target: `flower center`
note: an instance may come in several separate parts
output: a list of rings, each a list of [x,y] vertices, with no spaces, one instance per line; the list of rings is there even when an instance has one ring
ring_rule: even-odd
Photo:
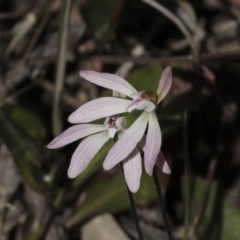
[[[125,128],[127,121],[125,117],[118,115],[112,115],[114,116],[107,117],[104,123],[104,124],[106,127],[108,131],[108,134],[110,138],[114,138],[114,137],[116,133],[117,132],[123,130]]]
[[[157,94],[155,92],[147,91],[143,93],[140,97],[142,100],[146,100],[150,101],[156,105],[157,103]]]

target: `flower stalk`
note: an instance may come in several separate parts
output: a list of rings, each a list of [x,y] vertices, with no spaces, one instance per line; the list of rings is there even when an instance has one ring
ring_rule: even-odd
[[[131,208],[132,213],[134,222],[135,224],[138,235],[138,239],[140,240],[144,240],[143,237],[142,232],[140,227],[137,213],[136,208],[135,202],[134,200],[133,193],[130,191],[126,181],[125,180],[125,185],[127,190],[128,198],[130,202]],[[121,162],[119,164],[123,175],[124,177],[124,171],[123,162]],[[115,144],[118,140],[118,136],[116,135],[115,135],[114,140]]]
[[[167,233],[168,237],[169,240],[173,240],[173,238],[170,225],[167,214],[166,207],[164,202],[164,198],[162,192],[159,179],[158,177],[156,168],[154,166],[153,173],[153,178],[156,190],[158,196],[158,200],[159,204],[162,214],[163,219]]]
[[[183,120],[183,149],[184,153],[185,169],[184,183],[185,191],[185,208],[184,227],[184,234],[183,238],[184,240],[188,240],[189,239],[188,234],[189,230],[190,218],[190,176],[189,162],[188,147],[188,137],[187,118],[187,110],[184,111]]]
[[[131,208],[132,213],[134,222],[135,224],[138,235],[138,239],[140,240],[144,240],[142,232],[140,227],[137,213],[136,208],[135,202],[134,199],[133,194],[129,189],[125,180],[126,190],[127,188],[128,197],[130,202]],[[121,161],[120,164],[119,164],[121,168],[121,170],[124,176],[124,173],[123,164]]]

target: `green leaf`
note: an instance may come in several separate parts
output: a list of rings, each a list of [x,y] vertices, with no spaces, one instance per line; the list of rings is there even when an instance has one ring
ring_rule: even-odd
[[[205,239],[202,237],[207,236],[206,239],[213,240],[218,235],[218,231],[215,226],[219,224],[219,219],[222,219],[218,216],[215,220],[216,224],[212,222],[212,218],[215,217],[216,213],[214,212],[214,208],[215,200],[218,194],[218,185],[215,181],[211,186],[206,204],[204,210],[202,217],[199,222],[199,225],[196,232],[198,237],[201,239]],[[190,181],[191,185],[190,187],[192,190],[190,194],[190,212],[191,218],[193,218],[199,206],[200,202],[199,202],[202,198],[203,192],[206,182],[205,180],[199,177],[194,176]],[[222,199],[218,198],[219,202],[217,203],[222,203]],[[221,208],[220,207],[219,212],[220,213],[221,212]]]
[[[233,204],[230,200],[226,200],[224,204],[224,212],[223,219],[224,221],[222,234],[221,238],[222,240],[227,239],[235,240],[239,239],[240,235],[240,227],[239,229],[240,223],[240,211],[239,207],[236,206],[234,202]]]
[[[86,3],[86,4],[82,6],[82,12],[85,19],[89,27],[93,32],[96,38],[101,41],[108,41],[114,38],[115,34],[116,21],[123,4],[123,0],[114,1],[110,0],[91,0]]]
[[[225,197],[223,188],[221,187],[219,183],[215,182],[211,184],[211,185],[206,203],[202,217],[200,220],[196,233],[199,240],[206,240],[204,239],[213,240],[224,240],[229,239],[234,240],[238,240],[240,235],[240,209],[233,203]],[[206,181],[200,177],[196,177],[191,181],[192,185],[191,202],[190,210],[192,218],[196,212],[199,205],[199,201],[201,200],[205,185],[206,185]]]
[[[54,205],[57,209],[58,208],[64,203],[68,196],[66,193],[72,191],[76,190],[75,189],[80,187],[85,183],[99,171],[102,167],[103,162],[108,152],[112,146],[113,146],[114,142],[113,140],[109,140],[100,150],[91,161],[87,168],[78,177],[71,181],[70,185],[66,185],[59,189],[56,197],[54,201]]]
[[[40,160],[44,157],[42,153],[36,146],[32,139],[28,137],[38,136],[38,122],[35,126],[36,128],[34,133],[32,126],[34,126],[33,122],[31,124],[27,121],[21,123],[18,121],[25,119],[20,113],[26,112],[21,110],[20,110],[17,115],[12,116],[8,114],[9,112],[2,108],[0,111],[0,135],[3,140],[7,146],[12,155],[16,165],[24,182],[30,187],[35,190],[41,191],[47,187],[43,179],[44,177],[44,172],[41,167]],[[31,131],[27,131],[28,125],[32,125],[30,126]],[[19,116],[19,119],[16,119],[16,116]],[[30,121],[34,121],[33,117]],[[29,132],[29,135],[25,134]],[[27,115],[30,116],[31,114]]]
[[[156,92],[163,69],[162,67],[156,66],[152,66],[150,67],[142,68],[135,71],[126,79],[139,91],[146,90]]]
[[[98,214],[105,212],[117,212],[126,209],[130,208],[125,182],[122,172],[120,172],[114,176],[110,175],[102,175],[88,191],[87,195],[83,203],[70,218],[66,223],[66,228],[72,228],[79,224],[82,224],[88,220],[92,217]],[[147,204],[156,200],[157,197],[153,183],[152,178],[144,173],[141,179],[141,186],[138,192],[134,194],[135,202],[137,206],[142,206]]]
[[[5,109],[6,113],[11,121],[14,122],[15,126],[17,127],[27,135],[32,138],[36,140],[41,140],[45,138],[46,134],[46,130],[42,123],[37,116],[32,113],[24,108],[11,106]]]

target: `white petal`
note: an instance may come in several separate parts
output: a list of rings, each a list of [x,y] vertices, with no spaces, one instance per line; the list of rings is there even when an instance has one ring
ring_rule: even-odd
[[[157,92],[158,98],[158,103],[166,96],[170,89],[172,84],[172,69],[169,65],[168,67],[166,67],[163,71],[159,84]]]
[[[153,168],[157,159],[158,155],[160,151],[161,143],[161,132],[159,124],[155,112],[151,112],[153,113],[149,113],[149,123],[147,136],[145,149],[144,154],[144,163],[146,172],[148,175],[152,175]]]
[[[106,131],[106,127],[104,125],[94,124],[78,124],[80,125],[76,125],[69,128],[51,141],[47,146],[47,148],[52,149],[59,148],[75,141],[79,139],[98,132],[105,131]]]
[[[142,169],[141,156],[138,150],[135,148],[126,159],[123,160],[123,166],[125,179],[128,187],[130,191],[134,193],[137,192],[140,186],[140,181],[142,173]]]
[[[117,114],[121,113],[126,112],[126,107],[132,102],[129,100],[111,97],[104,97],[102,98],[96,99],[89,102],[88,102],[80,107],[74,112],[69,116],[68,121],[72,123],[84,123],[93,121],[98,119]]]
[[[171,171],[169,166],[161,150],[160,152],[157,159],[156,164],[157,167],[163,172],[167,174],[171,174]]]
[[[113,167],[118,163],[128,156],[133,150],[136,147],[137,143],[141,140],[146,128],[148,121],[148,113],[144,112],[140,115],[140,116],[131,126],[116,143],[111,149],[108,154],[103,164],[104,169],[107,170],[111,169]]]
[[[119,76],[115,74],[103,73],[101,73],[93,71],[80,71],[79,73],[81,77],[93,83],[102,87],[110,89],[121,93],[127,96],[129,96],[133,93],[137,92],[135,88],[125,80]]]
[[[102,147],[109,139],[107,132],[105,131],[106,132],[99,133],[91,136],[83,140],[77,148],[74,153],[72,157],[70,165],[68,171],[68,177],[70,178],[74,178],[76,177],[85,170],[88,165],[93,158]]]

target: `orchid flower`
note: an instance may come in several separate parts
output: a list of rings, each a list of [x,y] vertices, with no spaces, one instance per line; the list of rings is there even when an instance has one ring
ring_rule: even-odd
[[[97,153],[110,138],[114,138],[116,132],[123,130],[126,124],[126,118],[122,116],[118,115],[114,115],[106,118],[104,124],[81,124],[75,125],[69,128],[59,135],[48,144],[46,148],[53,149],[59,148],[87,136],[79,145],[72,156],[70,165],[68,171],[68,178],[74,178],[84,171],[90,162]]]
[[[108,154],[104,162],[103,166],[105,170],[109,170],[117,164],[127,158],[131,154],[143,137],[148,124],[148,129],[144,151],[144,164],[147,174],[152,175],[153,168],[157,160],[160,153],[161,141],[161,132],[156,115],[154,111],[157,105],[167,94],[170,89],[172,81],[172,71],[170,66],[164,69],[156,92],[144,91],[139,92],[129,83],[118,75],[106,73],[100,73],[92,71],[80,71],[80,76],[89,81],[98,85],[123,94],[132,99],[132,100],[110,97],[105,97],[93,100],[83,105],[70,115],[68,119],[70,123],[84,123],[96,120],[97,119],[126,112],[130,112],[134,110],[143,110],[144,112],[140,116],[123,135],[111,149]]]
[[[114,139],[116,132],[119,139],[123,135],[123,131],[126,124],[126,118],[119,115],[114,115],[106,118],[103,125],[99,124],[81,124],[75,125],[69,128],[58,136],[52,141],[47,145],[47,148],[54,149],[62,147],[79,139],[89,136],[82,141],[77,148],[74,153],[72,157],[70,165],[68,171],[68,178],[75,178],[84,171],[90,162],[97,153],[109,139]],[[135,193],[139,189],[142,170],[141,156],[138,150],[135,148],[132,153],[123,160],[123,166],[124,174],[127,185],[131,192]],[[136,173],[132,174],[132,169],[134,169]]]

